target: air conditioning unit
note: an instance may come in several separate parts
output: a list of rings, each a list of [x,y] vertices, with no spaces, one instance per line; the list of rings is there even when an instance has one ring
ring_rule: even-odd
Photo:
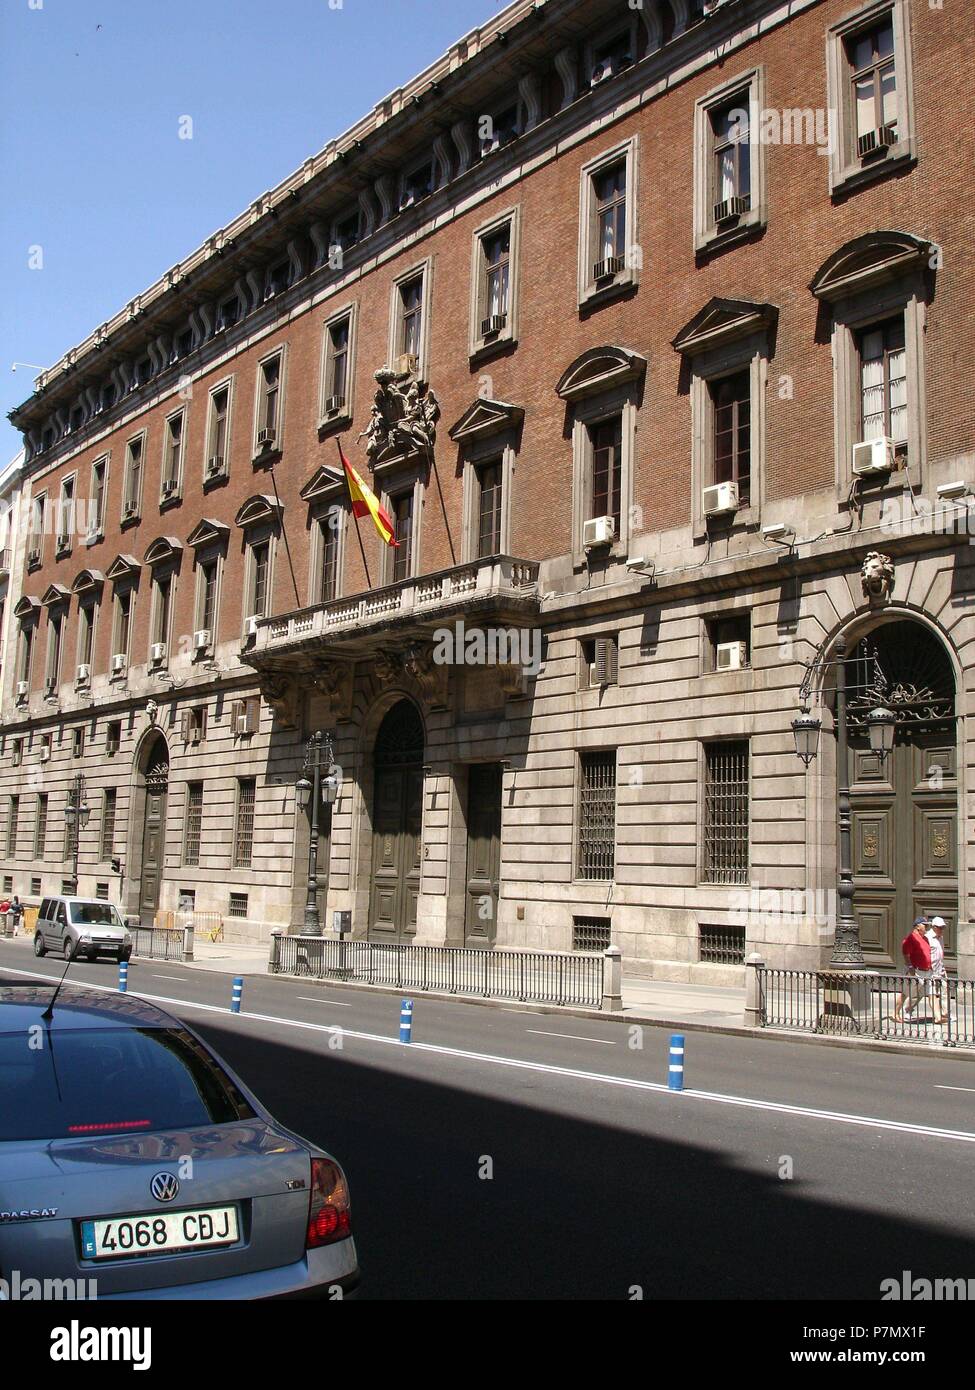
[[[749,199],[742,196],[734,196],[715,204],[713,211],[715,223],[720,225],[737,219],[748,210]]]
[[[197,651],[203,650],[210,646],[211,638],[211,631],[208,629],[201,629],[194,632],[194,646]]]
[[[41,762],[45,762],[49,760],[51,750],[49,744],[42,744],[39,750],[39,759]]]
[[[171,496],[176,492],[178,485],[178,480],[174,479],[166,479],[162,485],[162,493],[163,497],[167,497]]]
[[[895,443],[890,437],[882,436],[871,440],[859,442],[852,447],[852,471],[855,476],[866,476],[892,471],[895,466]]]
[[[70,535],[67,533],[60,533],[57,538],[57,548],[59,552],[68,549],[70,542]]]
[[[101,530],[99,526],[92,526],[87,532],[85,536],[85,545],[91,545],[97,543],[101,536]]]
[[[417,355],[408,353],[401,353],[394,359],[393,368],[397,375],[417,374],[419,365],[419,360]]]
[[[217,476],[223,469],[224,460],[223,456],[215,455],[208,458],[206,469],[206,473],[208,477]]]
[[[90,665],[82,663],[78,665],[77,669],[76,678],[77,684],[85,684],[89,682],[90,678]]]
[[[106,756],[113,756],[117,754],[119,750],[119,740],[113,737],[106,737]]]
[[[737,484],[733,482],[724,482],[703,488],[702,501],[703,511],[706,516],[712,516],[736,511],[739,505]]]
[[[583,543],[586,548],[609,545],[615,540],[616,528],[615,518],[611,516],[601,516],[585,521],[583,531]]]
[[[202,736],[202,729],[198,723],[191,723],[188,729],[188,741],[192,744],[197,744],[201,742]]]
[[[260,430],[258,434],[258,446],[262,448],[269,447],[274,444],[276,437],[276,429],[273,427],[268,427]]]
[[[244,736],[250,733],[248,726],[248,720],[246,715],[240,715],[236,718],[235,725],[236,736]]]
[[[136,515],[136,503],[131,500],[124,502],[122,511],[123,519],[130,519]]]
[[[332,395],[326,399],[324,412],[326,416],[334,414],[341,410],[345,404],[345,397],[342,395]]]
[[[625,258],[621,256],[613,256],[593,265],[593,281],[599,281],[613,277],[623,270],[625,265]]]
[[[113,674],[121,673],[125,671],[127,663],[127,655],[124,653],[117,653],[112,655],[111,664],[111,669]]]
[[[498,334],[505,328],[507,321],[507,314],[496,314],[482,320],[481,327],[481,337],[486,337]]]
[[[743,641],[717,643],[715,654],[715,669],[721,671],[733,671],[743,669],[747,664],[747,644]]]
[[[33,566],[40,563],[40,549],[31,549],[27,555],[27,562],[28,566]]]
[[[257,637],[259,619],[260,615],[251,615],[245,619],[245,635],[248,637]]]
[[[57,689],[57,677],[49,677],[45,679],[45,694],[49,696],[55,693]]]
[[[858,155],[861,159],[886,154],[887,150],[896,143],[897,139],[896,131],[890,126],[883,126],[859,137],[857,143]]]
[[[151,645],[150,650],[150,659],[153,664],[159,664],[165,660],[166,654],[166,642],[158,642]]]
[[[591,85],[596,86],[632,64],[632,57],[628,54],[618,54],[602,59],[596,63],[593,69],[591,79]]]
[[[18,699],[24,699],[28,696],[29,690],[29,682],[22,680],[17,682],[16,688],[16,692]]]

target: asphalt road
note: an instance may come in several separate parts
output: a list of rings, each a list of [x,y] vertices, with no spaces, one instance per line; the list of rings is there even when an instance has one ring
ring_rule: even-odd
[[[349,1173],[366,1298],[619,1298],[659,1298],[877,1299],[887,1277],[975,1278],[975,1208],[970,1191],[975,1148],[975,1058],[916,1057],[688,1032],[685,1093],[666,1092],[668,1029],[416,999],[413,1045],[398,1044],[398,998],[277,978],[248,977],[241,1016],[229,1014],[230,977],[163,962],[137,961],[130,966],[130,990],[153,997],[199,1030],[282,1121],[335,1153]],[[56,981],[65,968],[59,959],[35,960],[23,942],[0,942],[0,979],[37,972]],[[118,969],[108,963],[72,965],[68,979],[115,987]]]

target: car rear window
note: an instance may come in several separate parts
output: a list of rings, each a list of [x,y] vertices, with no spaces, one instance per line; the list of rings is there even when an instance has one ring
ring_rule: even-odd
[[[0,1108],[0,1141],[92,1137],[227,1123],[254,1116],[254,1112],[237,1087],[199,1041],[183,1029],[116,1028],[75,1030],[47,1029],[39,1035],[40,1047],[23,1034],[0,1034],[0,1075],[4,1100]]]
[[[104,903],[75,903],[70,906],[71,919],[73,924],[80,925],[95,925],[122,926],[121,921],[113,905]]]

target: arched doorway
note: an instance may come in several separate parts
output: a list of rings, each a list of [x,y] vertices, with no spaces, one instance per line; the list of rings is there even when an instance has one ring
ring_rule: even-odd
[[[857,642],[846,664],[849,724],[854,907],[868,964],[901,967],[900,943],[918,913],[939,914],[946,920],[946,953],[955,957],[958,907],[958,780],[954,674],[947,651],[935,635],[917,621],[901,620],[878,626]],[[865,716],[880,704],[890,709],[897,717],[893,752],[884,760],[870,750]]]
[[[141,845],[141,869],[139,895],[139,912],[143,921],[152,921],[159,906],[165,859],[165,842],[169,768],[168,747],[164,736],[159,733],[147,742],[140,761],[145,793]]]
[[[411,940],[417,930],[417,905],[420,888],[424,730],[418,711],[412,702],[404,698],[389,710],[378,729],[374,750],[374,796],[372,876],[368,935],[372,938],[396,941]]]

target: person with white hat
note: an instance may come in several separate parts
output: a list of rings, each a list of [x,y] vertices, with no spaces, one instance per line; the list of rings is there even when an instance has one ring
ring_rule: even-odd
[[[942,991],[947,982],[943,934],[947,922],[940,916],[936,915],[930,918],[928,930],[926,934],[931,953],[932,1000],[936,1026],[942,1024]]]

